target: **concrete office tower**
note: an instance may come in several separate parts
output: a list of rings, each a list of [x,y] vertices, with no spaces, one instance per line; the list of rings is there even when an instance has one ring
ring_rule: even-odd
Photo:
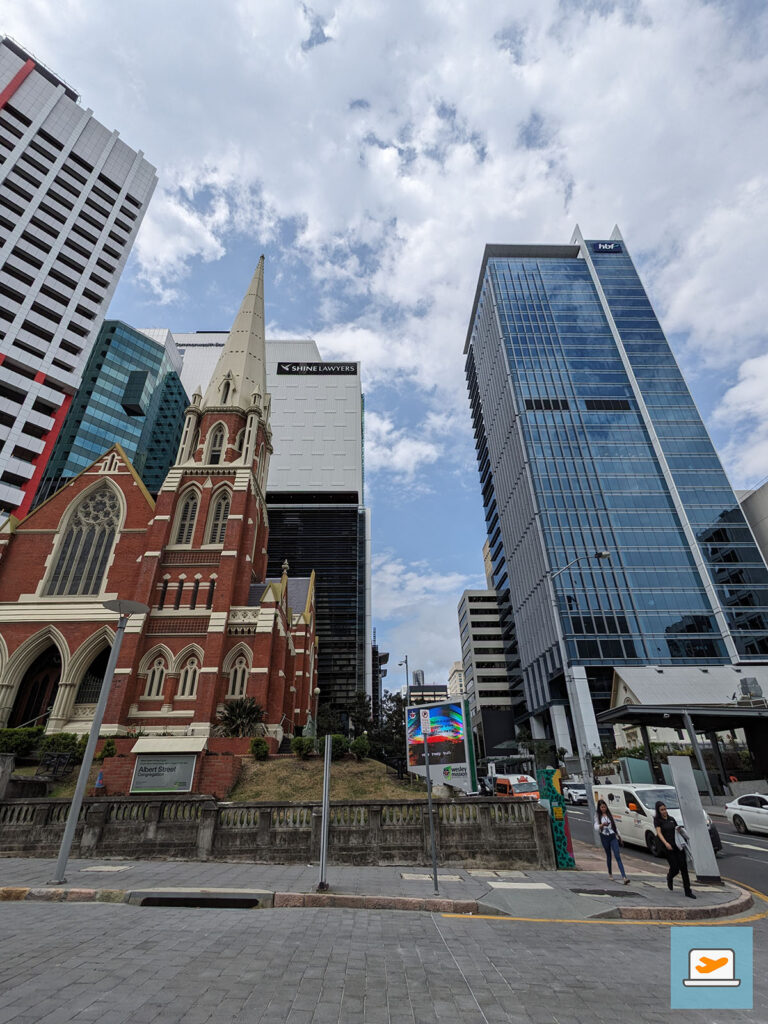
[[[358,692],[373,696],[369,513],[363,503],[363,403],[359,363],[324,363],[313,340],[266,340],[267,385],[272,397],[271,421],[273,450],[267,496],[270,532],[269,574],[280,574],[283,561],[288,560],[291,574],[306,575],[315,570],[320,704],[335,709],[345,720]],[[182,381],[189,392],[208,382],[226,337],[226,332],[174,333],[174,338],[183,356]],[[154,338],[157,332],[149,329],[145,333]]]
[[[764,561],[768,562],[768,481],[753,489],[736,492],[737,498],[754,535]]]
[[[28,511],[72,399],[157,180],[154,167],[79,104],[77,94],[10,39],[0,40],[0,365],[0,518],[14,510],[19,517]]]
[[[181,436],[185,412],[190,400],[180,381],[182,359],[170,333],[155,341],[121,321],[107,320],[103,325],[86,366],[81,386],[75,396],[45,471],[44,477],[35,499],[37,505],[78,474],[115,443],[119,443],[151,495],[156,496],[174,460]]]
[[[449,673],[448,686],[448,694],[450,698],[462,698],[465,694],[465,680],[462,662],[454,662]]]
[[[532,735],[551,735],[559,746],[573,749],[568,710],[572,702],[582,713],[586,746],[599,751],[601,744],[594,711],[608,708],[612,689],[622,679],[633,694],[664,691],[664,701],[695,700],[696,680],[723,679],[723,701],[738,687],[731,666],[768,657],[768,572],[617,228],[610,239],[585,241],[577,227],[570,245],[486,245],[466,341],[466,368],[496,590],[508,592],[517,630]],[[690,667],[727,666],[705,675]]]
[[[412,687],[424,687],[425,683],[425,678],[424,671],[420,669],[416,669],[412,671]]]
[[[463,685],[469,704],[476,749],[481,757],[489,755],[498,744],[514,738],[515,713],[522,708],[522,679],[517,659],[510,660],[503,640],[502,609],[494,590],[476,590],[463,592],[458,606],[459,628],[462,651]]]

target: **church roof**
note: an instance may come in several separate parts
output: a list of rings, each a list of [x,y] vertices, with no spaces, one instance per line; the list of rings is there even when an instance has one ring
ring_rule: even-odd
[[[245,411],[252,405],[251,395],[257,390],[263,398],[266,394],[266,368],[264,318],[264,256],[262,255],[219,358],[203,399],[203,407],[216,407],[225,404],[222,398],[224,381],[230,381],[230,395],[226,402]]]
[[[305,610],[312,581],[312,577],[288,577],[287,582],[288,587],[287,598],[287,604],[295,613],[300,614]],[[248,607],[258,606],[267,587],[272,586],[277,594],[282,583],[281,578],[272,578],[260,583],[252,583],[249,590]]]

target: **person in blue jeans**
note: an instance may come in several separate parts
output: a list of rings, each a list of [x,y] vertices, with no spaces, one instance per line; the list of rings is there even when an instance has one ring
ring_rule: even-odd
[[[615,857],[621,876],[624,885],[629,884],[630,880],[627,876],[621,859],[619,847],[620,840],[618,830],[612,814],[605,800],[600,799],[597,805],[594,827],[599,833],[606,856],[608,874],[612,879],[612,856]]]

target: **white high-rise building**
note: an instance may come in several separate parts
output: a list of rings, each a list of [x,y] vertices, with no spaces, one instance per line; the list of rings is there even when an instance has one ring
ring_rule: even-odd
[[[76,92],[8,37],[0,39],[0,366],[0,515],[13,511],[17,516],[28,511],[124,266],[157,181],[155,168],[80,104]]]

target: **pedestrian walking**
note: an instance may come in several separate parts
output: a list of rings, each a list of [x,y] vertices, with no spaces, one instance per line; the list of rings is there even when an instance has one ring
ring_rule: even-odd
[[[613,878],[612,867],[612,858],[614,856],[624,885],[628,885],[630,881],[626,874],[620,854],[619,846],[621,841],[614,818],[605,800],[601,799],[597,805],[594,826],[595,830],[599,832],[602,844],[606,855],[607,869],[609,877]]]
[[[658,801],[655,806],[656,812],[654,819],[657,837],[662,844],[665,855],[669,865],[669,870],[667,876],[667,883],[669,890],[673,890],[673,879],[679,873],[682,879],[685,896],[689,898],[697,898],[691,889],[685,849],[678,846],[677,837],[682,831],[682,826],[678,826],[675,818],[670,815],[663,801]]]

